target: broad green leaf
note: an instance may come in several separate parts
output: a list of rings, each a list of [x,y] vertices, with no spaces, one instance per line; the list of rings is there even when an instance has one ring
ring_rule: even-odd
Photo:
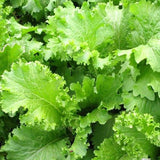
[[[71,159],[81,158],[85,156],[87,154],[87,150],[89,146],[88,140],[88,135],[92,133],[91,126],[93,124],[96,122],[100,122],[98,123],[103,124],[107,122],[111,117],[106,110],[99,108],[96,109],[89,113],[85,116],[80,116],[78,120],[73,122],[71,126],[75,128],[76,128],[76,132],[75,130],[76,135],[73,143],[70,149],[71,152],[69,157],[67,158],[71,157]]]
[[[79,101],[83,101],[85,99],[90,96],[94,96],[94,79],[90,79],[89,77],[84,77],[83,82],[81,87],[80,83],[72,83],[70,87],[71,89],[71,90],[75,91],[76,95],[76,99]]]
[[[10,117],[6,114],[1,111],[1,106],[0,109],[0,148],[3,144],[4,146],[5,141],[8,137],[8,136],[12,129],[13,129],[19,125],[19,121],[17,116],[12,118]]]
[[[1,14],[0,16],[0,38],[1,36],[0,41],[0,49],[1,51],[3,47],[6,43],[7,39],[9,36],[7,32],[6,25],[7,24],[6,20],[1,17]]]
[[[10,70],[11,65],[14,61],[18,60],[21,55],[23,52],[22,47],[16,44],[13,46],[6,45],[5,47],[4,47],[2,51],[0,51],[0,76],[4,71],[5,70]]]
[[[15,20],[16,19],[12,17],[12,19],[11,17],[8,21],[8,32],[10,32],[10,37],[11,35],[9,42],[12,42],[12,40],[15,41],[13,40],[18,39],[20,41],[22,37],[28,33],[36,30],[37,28],[28,24],[24,25],[22,25]]]
[[[0,160],[5,160],[5,158],[3,154],[0,154]]]
[[[133,50],[136,62],[139,63],[143,60],[146,59],[147,64],[149,64],[153,70],[153,71],[158,72],[160,72],[160,68],[159,64],[160,56],[159,54],[160,50],[159,43],[160,45],[160,39],[151,39],[148,43],[147,45],[142,45],[138,47]]]
[[[110,24],[106,24],[104,20],[103,13],[104,11],[105,13],[105,6],[107,5],[102,5],[99,10],[99,8],[94,8],[92,11],[89,7],[88,3],[84,3],[81,9],[77,8],[74,7],[72,3],[66,3],[66,8],[64,8],[60,7],[55,10],[55,16],[53,17],[49,17],[48,23],[49,23],[47,30],[46,28],[47,35],[46,39],[48,42],[47,47],[50,56],[47,55],[47,59],[54,56],[58,59],[64,60],[68,60],[72,58],[79,64],[83,63],[85,64],[89,64],[90,62],[91,57],[97,57],[98,53],[93,50],[101,50],[97,48],[102,48],[102,46],[107,46],[112,40],[111,38],[113,34],[112,27]],[[52,37],[51,36],[53,37],[48,39],[48,37]],[[63,51],[63,55],[61,54]]]
[[[10,136],[8,141],[6,143],[2,148],[2,152],[3,151],[7,152],[7,159],[10,160],[40,160],[49,159],[64,160],[65,158],[65,154],[64,149],[67,149],[67,144],[66,146],[67,141],[65,133],[63,130],[56,131],[52,131],[48,132],[40,129],[37,127],[31,127],[21,126],[21,127],[14,130],[13,132],[13,136]]]
[[[127,43],[129,48],[137,47],[138,46],[142,44],[146,44],[152,37],[159,33],[160,29],[160,13],[159,6],[152,4],[151,3],[151,2],[145,0],[141,0],[141,1],[136,3],[132,3],[129,8],[129,12],[131,13],[131,17],[128,19],[128,23],[131,29],[131,31],[127,36],[128,43]]]
[[[21,9],[21,13],[22,15],[28,13],[34,18],[38,21],[41,21],[45,19],[43,18],[46,18],[49,13],[52,14],[53,14],[54,8],[56,8],[58,6],[63,4],[66,0],[44,0],[46,1],[40,0],[10,0],[10,2],[13,7],[13,8],[17,8]]]
[[[113,129],[114,119],[115,119],[113,116],[112,118],[108,120],[105,124],[102,124],[96,123],[92,125],[93,134],[91,139],[93,146],[94,144],[94,149],[98,149],[96,148],[102,143],[105,138],[109,138],[113,135],[113,131],[112,127]]]
[[[21,107],[28,110],[26,114],[21,117],[21,122],[29,124],[33,124],[36,122],[40,123],[44,121],[44,128],[53,128],[57,125],[61,125],[64,114],[68,113],[70,114],[72,106],[70,98],[68,94],[67,88],[64,88],[65,82],[62,77],[61,77],[56,74],[52,74],[50,70],[45,66],[37,62],[33,63],[34,62],[26,63],[19,62],[18,64],[13,64],[10,72],[5,72],[3,75],[2,90],[3,88],[2,97],[2,107],[3,111],[10,114],[10,115],[14,115],[18,110]]]
[[[109,110],[112,110],[114,108],[119,108],[119,105],[121,104],[122,98],[121,100],[121,96],[122,95],[118,94],[118,90],[120,89],[121,85],[120,79],[117,77],[108,76],[104,75],[98,75],[96,82],[96,90],[98,94],[98,96],[103,103],[104,101],[103,105]]]
[[[158,92],[159,98],[160,96],[160,91],[159,84],[160,74],[158,72],[154,72],[149,68],[151,67],[148,66],[141,68],[141,74],[137,79],[136,83],[134,85],[133,92],[134,96],[136,96],[140,95],[142,99],[143,98],[145,97],[152,101],[155,100],[155,93],[153,92]]]
[[[120,94],[118,94],[118,90],[120,89],[121,85],[121,83],[118,77],[114,77],[101,74],[100,76],[100,73],[97,77],[96,81],[87,77],[86,76],[83,80],[83,82],[81,86],[79,83],[72,83],[71,85],[71,89],[76,93],[75,97],[76,101],[78,101],[81,108],[82,108],[82,113],[84,108],[93,109],[97,106],[97,107],[101,105],[109,110],[113,109],[114,108],[119,108],[119,103],[120,105],[122,100]]]
[[[98,149],[96,148],[102,143],[105,138],[110,138],[113,134],[113,128],[112,130],[114,122],[114,117],[112,117],[112,118],[108,120],[105,124],[101,125],[103,124],[96,123],[92,125],[93,134],[91,140],[94,147],[94,149]],[[99,136],[100,135],[102,136]]]

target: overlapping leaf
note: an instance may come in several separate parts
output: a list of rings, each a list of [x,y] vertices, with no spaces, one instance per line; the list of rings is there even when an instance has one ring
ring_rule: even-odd
[[[118,77],[114,77],[105,75],[100,75],[100,74],[97,76],[96,83],[94,79],[90,79],[87,77],[84,78],[82,86],[78,83],[76,85],[75,83],[71,84],[71,88],[76,94],[76,100],[79,101],[81,109],[82,108],[88,108],[93,109],[98,106],[101,105],[109,110],[110,110],[114,108],[118,108],[122,101],[121,96],[118,92],[121,86],[121,83]]]
[[[109,63],[108,58],[102,59],[98,57],[103,55],[103,51],[105,55],[107,51],[112,42],[112,38],[114,34],[113,27],[116,19],[120,18],[117,17],[113,20],[109,19],[110,14],[114,14],[111,16],[117,16],[121,14],[116,7],[110,6],[115,13],[110,11],[108,6],[101,4],[96,8],[90,9],[88,4],[84,3],[81,9],[74,7],[72,3],[66,3],[67,7],[65,8],[60,7],[55,10],[55,17],[50,17],[48,22],[49,24],[47,30],[46,29],[47,35],[46,40],[48,41],[46,53],[46,59],[54,56],[62,60],[69,60],[72,58],[79,64],[83,63],[86,64],[90,64],[90,59],[94,58],[93,64],[96,68],[98,67],[103,68],[103,64]],[[108,19],[114,24],[106,23]],[[108,14],[108,17],[105,15]],[[101,51],[100,53],[97,51]]]
[[[29,111],[22,117],[22,122],[29,124],[33,124],[37,121],[38,122],[44,122],[47,129],[49,127],[54,129],[55,125],[60,125],[62,121],[62,116],[64,111],[69,112],[73,109],[69,95],[67,93],[67,89],[68,88],[64,89],[65,82],[62,77],[51,73],[48,68],[44,66],[37,62],[25,64],[26,63],[19,63],[12,66],[11,72],[4,72],[3,76],[2,90],[3,88],[2,96],[3,98],[2,103],[2,107],[3,111],[10,114],[10,115],[14,115],[17,110],[21,107],[23,107]]]
[[[158,148],[157,150],[156,146],[160,146],[160,140],[159,136],[160,134],[159,132],[160,124],[154,121],[152,116],[148,114],[141,115],[141,114],[135,112],[131,112],[127,114],[123,113],[119,116],[117,118],[115,122],[115,124],[113,128],[115,132],[115,137],[116,141],[118,144],[123,146],[122,149],[127,152],[128,155],[132,156],[132,158],[139,159],[144,158],[148,158],[148,156],[149,156],[154,159],[158,153]]]
[[[10,136],[8,141],[6,143],[4,147],[3,145],[2,151],[6,151],[8,153],[7,158],[9,160],[40,160],[49,159],[64,160],[65,158],[65,149],[67,149],[67,141],[68,141],[66,136],[65,131],[61,130],[57,131],[52,131],[48,132],[41,129],[37,127],[31,127],[21,126],[21,128],[18,128],[13,131],[13,136]]]
[[[108,138],[110,139],[105,139],[103,143],[100,145],[99,150],[96,150],[95,153],[96,157],[92,159],[95,160],[128,160],[130,159],[127,155],[125,151],[121,150],[121,146],[116,143],[113,138]]]
[[[22,47],[16,44],[13,46],[8,46],[10,45],[5,46],[3,50],[1,51],[0,52],[0,76],[4,71],[5,70],[9,70],[11,65],[14,61],[18,60],[18,59],[21,55],[23,52]]]

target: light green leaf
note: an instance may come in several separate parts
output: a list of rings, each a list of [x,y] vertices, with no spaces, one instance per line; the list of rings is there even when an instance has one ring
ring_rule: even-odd
[[[38,0],[27,0],[27,2],[23,8],[23,10],[32,14],[36,12],[40,12],[42,10],[42,6],[40,2],[42,1]]]
[[[2,18],[1,14],[0,16],[0,38],[1,36],[0,41],[0,50],[2,50],[2,49],[6,43],[7,39],[9,36],[7,32],[6,26],[7,24],[6,20]],[[1,11],[1,7],[0,9]]]
[[[152,115],[156,121],[160,122],[160,100],[158,96],[156,96],[154,101],[151,101],[146,98],[140,98],[140,96],[136,97],[132,95],[134,94],[129,93],[131,94],[125,93],[127,94],[123,94],[124,107],[129,111],[133,111],[131,110],[135,109],[140,113],[147,113]]]
[[[151,4],[151,2],[144,0],[139,1],[141,2],[133,3],[131,4],[129,10],[131,14],[130,18],[128,19],[128,23],[131,29],[131,32],[127,35],[128,45],[129,48],[133,48],[138,46],[142,44],[146,44],[150,39],[158,33],[159,33],[160,29],[160,13],[159,6],[154,4]],[[150,14],[151,13],[153,14]]]
[[[156,146],[160,146],[160,134],[159,130],[160,128],[160,124],[155,122],[153,118],[150,114],[142,114],[134,112],[132,112],[126,113],[124,112],[116,118],[115,123],[113,129],[115,132],[114,137],[115,135],[115,139],[118,144],[123,146],[122,149],[129,155],[133,158],[137,159],[148,158],[148,156],[149,156],[154,159],[158,152],[158,148],[157,150]]]
[[[22,6],[26,1],[27,0],[10,0],[10,2],[14,9],[15,8]]]
[[[36,122],[40,123],[44,121],[44,128],[53,128],[57,125],[61,125],[62,119],[65,113],[71,113],[72,107],[69,95],[67,93],[67,88],[64,89],[65,82],[62,77],[61,77],[56,74],[52,74],[50,70],[45,66],[37,62],[24,63],[12,64],[11,72],[5,72],[3,75],[2,90],[3,88],[2,97],[2,107],[3,111],[10,114],[10,115],[14,115],[17,110],[21,107],[28,110],[26,114],[21,117],[21,122],[29,124],[33,124]]]
[[[0,76],[4,71],[5,70],[10,70],[10,68],[11,64],[19,58],[23,52],[22,47],[16,44],[13,46],[6,45],[5,47],[4,47],[2,51],[0,51]]]
[[[111,114],[110,116],[107,111],[103,109],[98,108],[92,111],[92,112],[87,114],[86,116],[81,118],[80,121],[80,127],[84,128],[88,126],[92,123],[99,122],[100,124],[104,124],[111,118]]]
[[[159,64],[160,58],[159,51],[160,53],[160,40],[158,39],[151,39],[148,43],[147,45],[142,45],[138,47],[133,50],[134,52],[135,59],[137,63],[139,63],[143,60],[146,59],[147,63],[148,64],[150,65],[153,70],[153,71],[158,72],[160,72],[160,68]]]
[[[152,101],[155,100],[155,93],[153,92],[158,92],[159,98],[160,96],[160,87],[159,89],[160,84],[159,82],[160,78],[160,74],[157,72],[153,72],[150,68],[150,67],[146,66],[148,67],[144,67],[140,70],[142,70],[141,73],[141,74],[137,79],[137,81],[134,86],[133,91],[134,96],[136,96],[140,95],[142,99],[143,98],[145,97]]]
[[[114,77],[105,75],[98,75],[96,82],[96,90],[98,94],[99,99],[102,100],[103,104],[108,110],[112,110],[114,108],[119,108],[119,104],[121,104],[122,98],[121,100],[121,96],[122,95],[118,94],[118,90],[119,90],[121,86],[121,82],[119,78],[118,77]]]
[[[75,159],[84,157],[87,153],[87,151],[89,144],[87,141],[88,137],[88,134],[91,134],[92,130],[91,132],[91,127],[82,128],[78,127],[76,130],[76,135],[73,143],[70,149],[70,153],[69,158],[70,156],[73,157]]]
[[[90,9],[88,3],[84,3],[81,9],[77,8],[75,8],[71,2],[66,3],[66,5],[68,7],[64,8],[60,7],[55,10],[55,16],[53,17],[49,17],[49,21],[48,22],[49,24],[47,30],[46,28],[47,35],[46,39],[52,35],[52,38],[47,39],[48,43],[47,46],[48,50],[51,50],[49,58],[54,56],[58,59],[64,60],[68,60],[72,57],[78,64],[82,63],[87,64],[91,63],[88,61],[93,57],[98,55],[94,55],[94,50],[101,50],[98,48],[101,48],[108,45],[112,40],[111,38],[113,34],[111,25],[110,24],[106,24],[104,20],[103,13],[105,10],[106,5],[102,5],[102,7],[103,11],[98,8],[94,8],[93,10]],[[62,52],[66,54],[61,55]]]
[[[13,135],[12,137],[10,136],[8,141],[6,143],[2,148],[2,152],[3,151],[7,152],[7,159],[10,160],[42,160],[46,159],[51,160],[55,159],[56,160],[65,160],[65,155],[64,151],[67,147],[66,142],[67,144],[67,141],[65,133],[63,130],[56,131],[52,131],[48,132],[40,129],[37,127],[32,127],[20,126],[22,127],[18,128],[13,131]]]
[[[92,108],[100,106],[103,108],[104,107],[110,110],[114,108],[119,108],[119,104],[121,104],[122,99],[120,94],[118,94],[118,91],[122,85],[119,78],[118,77],[114,77],[101,74],[100,76],[100,73],[97,77],[96,81],[87,77],[84,78],[82,85],[81,86],[78,82],[77,84],[75,83],[71,84],[71,88],[76,94],[75,98],[79,103],[81,108]]]
[[[130,158],[126,155],[125,151],[122,150],[121,146],[116,143],[113,138],[108,138],[110,139],[105,139],[98,148],[99,149],[94,151],[96,152],[94,152],[96,157],[91,160],[130,160]]]

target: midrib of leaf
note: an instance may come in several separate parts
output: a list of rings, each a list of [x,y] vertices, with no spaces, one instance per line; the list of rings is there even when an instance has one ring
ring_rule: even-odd
[[[20,84],[12,79],[14,82],[14,83],[18,83],[16,84],[20,85],[25,88],[28,92],[29,93],[32,95],[34,95],[34,96],[39,98],[39,99],[44,101],[55,108],[59,113],[60,115],[61,113],[61,112],[55,105],[44,98],[36,94],[31,90],[24,85]],[[25,80],[25,77],[24,79],[20,78],[19,79]],[[23,75],[23,77],[24,77],[24,76]]]
[[[28,160],[34,160],[32,158],[37,154],[40,152],[49,145],[53,143],[57,143],[56,142],[61,140],[67,137],[65,136],[61,136],[63,137],[60,137],[56,139],[55,139],[41,147],[40,149],[34,152],[31,156],[31,158],[30,156]]]

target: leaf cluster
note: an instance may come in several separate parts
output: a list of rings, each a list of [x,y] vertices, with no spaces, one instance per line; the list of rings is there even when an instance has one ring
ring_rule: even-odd
[[[111,1],[105,0],[90,0],[86,1],[82,0],[48,0],[44,1],[40,0],[1,0],[0,5],[0,123],[0,160],[117,160],[140,160],[144,158],[150,158],[153,160],[160,158],[160,51],[160,0],[115,0]]]

